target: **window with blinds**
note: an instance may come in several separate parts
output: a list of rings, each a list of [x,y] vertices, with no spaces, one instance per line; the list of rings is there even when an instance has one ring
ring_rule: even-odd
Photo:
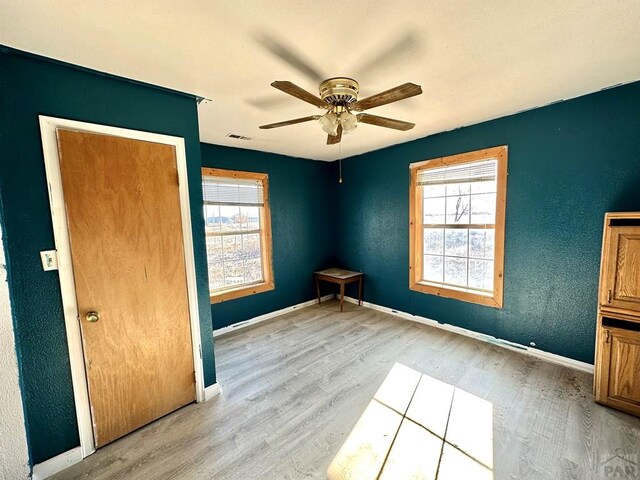
[[[203,169],[203,194],[206,238],[211,298],[213,302],[235,298],[264,290],[261,286],[273,287],[271,268],[271,238],[267,194],[267,175],[262,174],[214,169]]]
[[[412,166],[412,268],[412,288],[429,293],[498,306],[502,301],[502,245],[504,234],[504,208],[498,208],[504,205],[506,182],[506,147],[491,149],[422,162]]]

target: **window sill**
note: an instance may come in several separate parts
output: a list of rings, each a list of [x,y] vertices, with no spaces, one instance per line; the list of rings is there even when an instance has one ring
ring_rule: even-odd
[[[411,290],[442,297],[449,298],[496,308],[502,308],[502,296],[501,292],[494,291],[494,292],[485,294],[464,289],[458,289],[450,287],[439,286],[422,282],[416,282],[409,285]]]
[[[221,291],[214,294],[210,294],[210,300],[212,304],[220,303],[231,300],[276,289],[272,282],[267,283],[263,283],[246,286],[241,286],[237,288]]]

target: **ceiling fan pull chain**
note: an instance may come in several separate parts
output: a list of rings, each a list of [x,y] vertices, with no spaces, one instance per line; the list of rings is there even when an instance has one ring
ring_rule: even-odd
[[[341,184],[343,183],[342,172],[342,163],[341,148],[341,144],[343,143],[339,143],[339,183]]]

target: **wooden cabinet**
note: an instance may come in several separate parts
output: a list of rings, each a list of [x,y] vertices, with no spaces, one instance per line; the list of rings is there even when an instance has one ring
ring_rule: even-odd
[[[600,279],[595,367],[594,390],[597,402],[640,416],[640,212],[634,213],[607,213],[605,218]]]

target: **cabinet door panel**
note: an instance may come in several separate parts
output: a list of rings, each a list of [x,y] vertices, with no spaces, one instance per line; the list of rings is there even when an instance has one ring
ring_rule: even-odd
[[[634,226],[627,226],[623,227],[610,227],[610,232],[608,238],[603,260],[606,265],[606,269],[603,287],[601,291],[601,305],[606,308],[607,306],[634,311],[640,311],[640,227]]]
[[[595,368],[595,398],[597,402],[635,415],[640,416],[640,332],[618,328],[598,327],[598,351]]]
[[[610,337],[610,354],[609,397],[615,399],[640,406],[640,333],[631,331],[623,332],[612,330]]]

